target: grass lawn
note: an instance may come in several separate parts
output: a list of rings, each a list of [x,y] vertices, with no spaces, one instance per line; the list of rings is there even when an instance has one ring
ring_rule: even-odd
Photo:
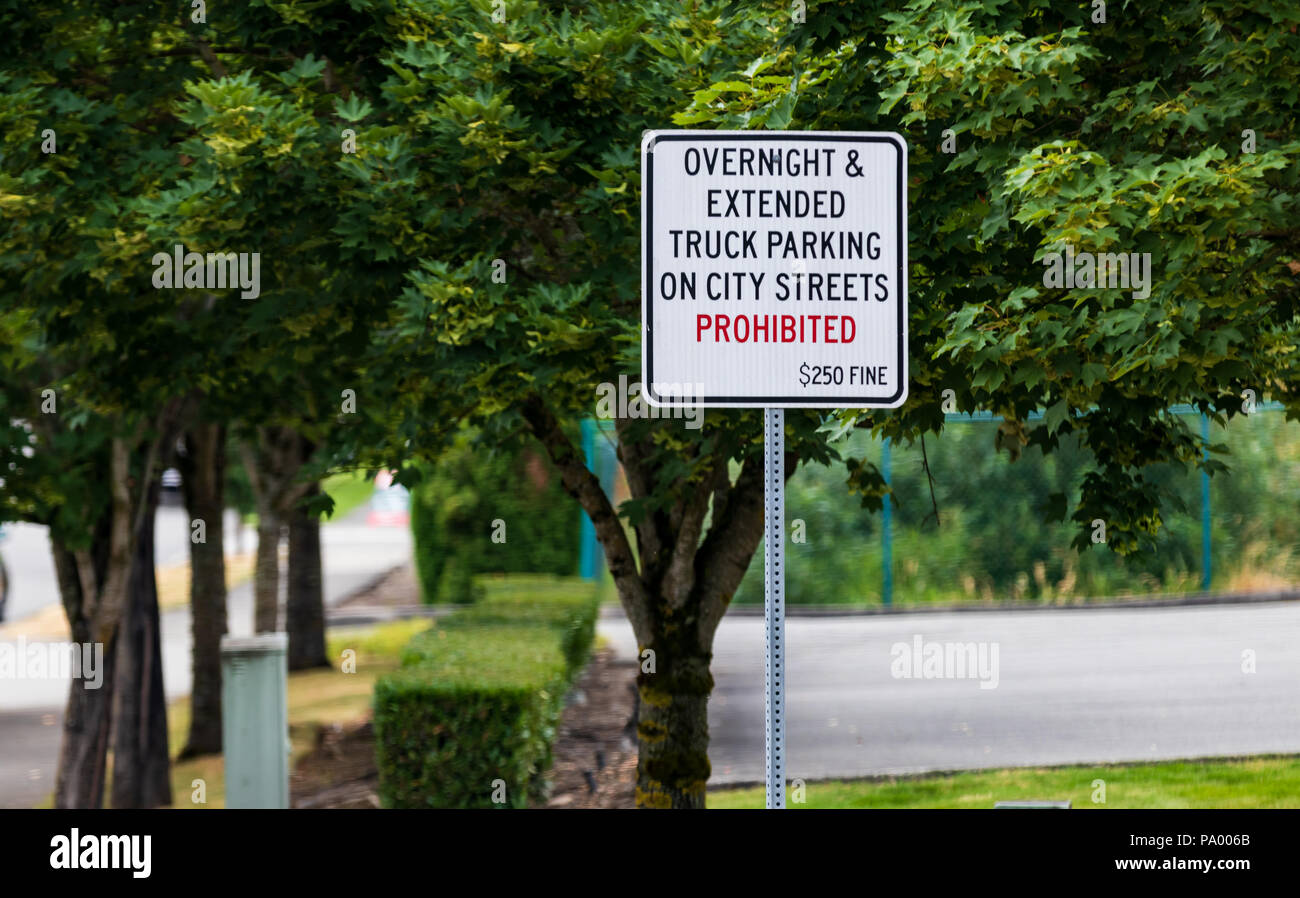
[[[334,500],[334,507],[330,516],[322,516],[322,522],[337,521],[368,502],[374,491],[373,481],[367,480],[365,470],[341,472],[325,478],[321,483],[322,490]],[[243,515],[243,524],[255,530],[258,522],[258,516],[255,511]]]
[[[1300,808],[1300,756],[1267,756],[1258,758],[1047,768],[1008,768],[976,772],[869,780],[808,782],[805,804],[792,803],[792,793],[787,790],[787,806],[793,808],[919,809],[924,808],[992,808],[998,800],[1070,800],[1075,809],[1110,808],[1156,809],[1171,808]],[[756,788],[710,790],[707,801],[709,808],[763,808],[764,789]],[[1105,804],[1092,802],[1096,779],[1105,780]]]
[[[370,710],[374,683],[378,675],[397,668],[401,650],[412,636],[430,626],[429,620],[417,619],[355,628],[340,628],[329,632],[327,648],[329,656],[336,664],[335,668],[291,673],[288,680],[288,718],[293,751],[291,767],[314,746],[317,730],[322,724],[359,722]],[[173,806],[179,808],[224,808],[224,761],[220,755],[172,763]],[[174,758],[183,747],[189,724],[189,698],[171,703],[168,714],[171,752]],[[349,649],[356,652],[356,673],[343,674],[338,666],[344,651]],[[192,800],[196,790],[194,781],[200,779],[205,783],[207,803],[199,805]]]
[[[368,501],[374,491],[373,482],[366,479],[365,471],[354,471],[331,475],[322,482],[322,490],[334,499],[335,505],[331,516],[325,520],[339,520]]]

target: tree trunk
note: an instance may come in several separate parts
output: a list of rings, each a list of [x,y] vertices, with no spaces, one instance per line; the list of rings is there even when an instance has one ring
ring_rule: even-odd
[[[289,518],[288,594],[287,598],[288,670],[297,670],[331,666],[326,654],[324,605],[321,560],[320,523],[318,515],[296,507]],[[311,496],[319,493],[319,485],[313,485],[306,495]]]
[[[254,629],[256,633],[276,632],[278,628],[279,596],[279,549],[282,527],[280,520],[273,510],[268,509],[259,512],[258,529],[258,542],[255,566],[255,612]]]
[[[655,650],[655,672],[640,672],[637,677],[639,708],[637,725],[638,751],[637,781],[635,793],[637,807],[663,809],[703,809],[705,805],[705,788],[712,769],[707,755],[709,740],[707,705],[714,684],[709,668],[712,657],[686,645],[665,647],[660,643],[661,649]]]
[[[71,684],[56,778],[55,805],[60,808],[95,808],[102,807],[108,747],[115,705],[120,630],[132,607],[140,605],[144,617],[140,626],[153,628],[147,657],[141,648],[129,656],[145,665],[134,695],[148,695],[143,732],[153,746],[161,732],[161,750],[165,776],[166,754],[165,706],[158,714],[162,698],[156,591],[152,566],[153,514],[158,502],[156,468],[174,441],[189,400],[178,396],[164,403],[154,419],[149,439],[139,442],[146,422],[140,422],[134,438],[112,437],[101,451],[84,459],[89,464],[102,465],[102,483],[108,499],[90,528],[88,549],[70,549],[68,538],[51,521],[51,540],[61,599],[74,643],[100,659],[102,678],[74,677]],[[147,526],[149,543],[146,549],[148,583],[138,588],[132,586],[132,571],[138,568],[136,542]],[[138,678],[133,670],[127,687]],[[92,497],[86,507],[98,507]]]
[[[163,680],[160,623],[155,572],[154,525],[160,489],[156,480],[147,486],[146,507],[136,535],[133,563],[128,582],[128,603],[117,639],[117,662],[113,717],[113,768],[111,802],[113,808],[149,808],[172,804],[168,742],[167,711]]]
[[[102,808],[103,801],[113,697],[114,646],[107,646],[103,652],[104,675],[99,688],[91,689],[84,678],[73,679],[65,714],[54,802],[56,808],[69,809]],[[79,646],[86,642],[77,639]]]
[[[707,703],[713,684],[710,667],[714,634],[763,536],[763,480],[761,456],[748,450],[733,483],[725,455],[665,453],[643,423],[621,418],[616,424],[619,437],[618,451],[633,500],[652,499],[661,485],[667,464],[677,468],[678,489],[674,498],[639,516],[634,526],[638,549],[633,552],[626,530],[600,484],[540,396],[528,397],[520,411],[534,436],[543,444],[560,473],[565,488],[586,510],[601,541],[621,604],[636,635],[642,669],[638,675],[638,808],[703,808],[709,774]],[[787,453],[786,476],[792,475],[799,459]]]
[[[224,554],[224,522],[225,430],[218,424],[199,424],[185,436],[187,452],[180,462],[186,506],[190,519],[204,521],[206,542],[195,542],[191,531],[190,553],[191,569],[190,599],[193,646],[192,663],[191,718],[186,744],[178,758],[183,759],[222,752],[222,724],[220,640],[227,631],[227,596]]]
[[[129,451],[124,442],[115,439],[106,458],[111,502],[92,526],[89,550],[72,550],[51,531],[51,543],[61,600],[68,620],[71,639],[80,652],[86,647],[100,659],[102,675],[96,678],[72,678],[65,712],[54,799],[56,809],[102,809],[106,782],[107,753],[112,721],[118,621],[113,609],[120,608],[115,594],[126,589],[130,563],[131,508],[128,485]]]
[[[103,804],[107,751],[111,721],[115,660],[114,644],[101,648],[101,675],[96,682],[85,677],[72,679],[64,717],[54,802],[56,808],[101,808]],[[81,608],[82,587],[73,553],[53,540],[53,552],[60,590],[65,607]],[[90,620],[80,616],[70,622],[71,637],[76,647],[93,643]]]
[[[279,603],[279,579],[278,546],[284,521],[291,517],[295,506],[312,484],[295,480],[310,452],[307,442],[291,429],[282,427],[258,427],[253,440],[240,440],[240,450],[256,501],[259,517],[258,534],[259,540],[255,572],[255,632],[277,632]]]

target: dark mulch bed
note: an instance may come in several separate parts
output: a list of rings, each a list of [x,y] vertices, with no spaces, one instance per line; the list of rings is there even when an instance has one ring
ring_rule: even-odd
[[[318,730],[316,747],[301,759],[290,777],[290,802],[292,808],[378,808],[378,774],[375,761],[373,729],[370,720],[361,724],[343,727],[336,724]]]
[[[637,758],[633,717],[634,712],[636,663],[615,661],[611,651],[603,650],[597,653],[578,681],[563,712],[556,742],[554,764],[549,777],[553,784],[547,808],[633,808]]]

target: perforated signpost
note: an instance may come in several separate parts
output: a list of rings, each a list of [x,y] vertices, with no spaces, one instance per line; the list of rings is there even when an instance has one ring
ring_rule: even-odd
[[[784,408],[899,407],[907,397],[907,349],[906,144],[898,133],[814,132],[649,131],[642,143],[642,393],[652,405],[663,407],[764,407],[766,691],[766,796],[769,809],[785,806],[783,673],[784,631]]]

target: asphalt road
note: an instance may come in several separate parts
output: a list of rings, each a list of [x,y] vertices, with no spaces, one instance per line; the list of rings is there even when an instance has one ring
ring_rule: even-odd
[[[5,524],[5,538],[0,541],[0,554],[3,558],[10,578],[10,593],[7,604],[5,621],[19,620],[60,601],[47,528],[33,524],[19,522]],[[189,538],[188,516],[183,508],[169,505],[160,507],[155,518],[155,545],[156,565],[163,567],[187,561]],[[244,551],[253,551],[257,535],[245,526],[237,535],[238,514],[228,510],[225,519],[226,555],[235,554],[238,540],[242,539]]]
[[[794,617],[787,620],[787,777],[811,779],[991,767],[1088,763],[1300,751],[1300,602],[1271,603],[1140,609],[1056,610],[822,618]],[[715,689],[710,705],[712,783],[762,782],[764,775],[764,626],[761,618],[725,618],[715,642]],[[924,642],[997,643],[999,675],[996,688],[981,689],[978,679],[903,679],[891,675],[892,645],[912,642],[918,634]],[[636,654],[630,628],[622,619],[602,619],[600,628],[625,658]],[[1254,651],[1256,673],[1243,673],[1243,654]]]

